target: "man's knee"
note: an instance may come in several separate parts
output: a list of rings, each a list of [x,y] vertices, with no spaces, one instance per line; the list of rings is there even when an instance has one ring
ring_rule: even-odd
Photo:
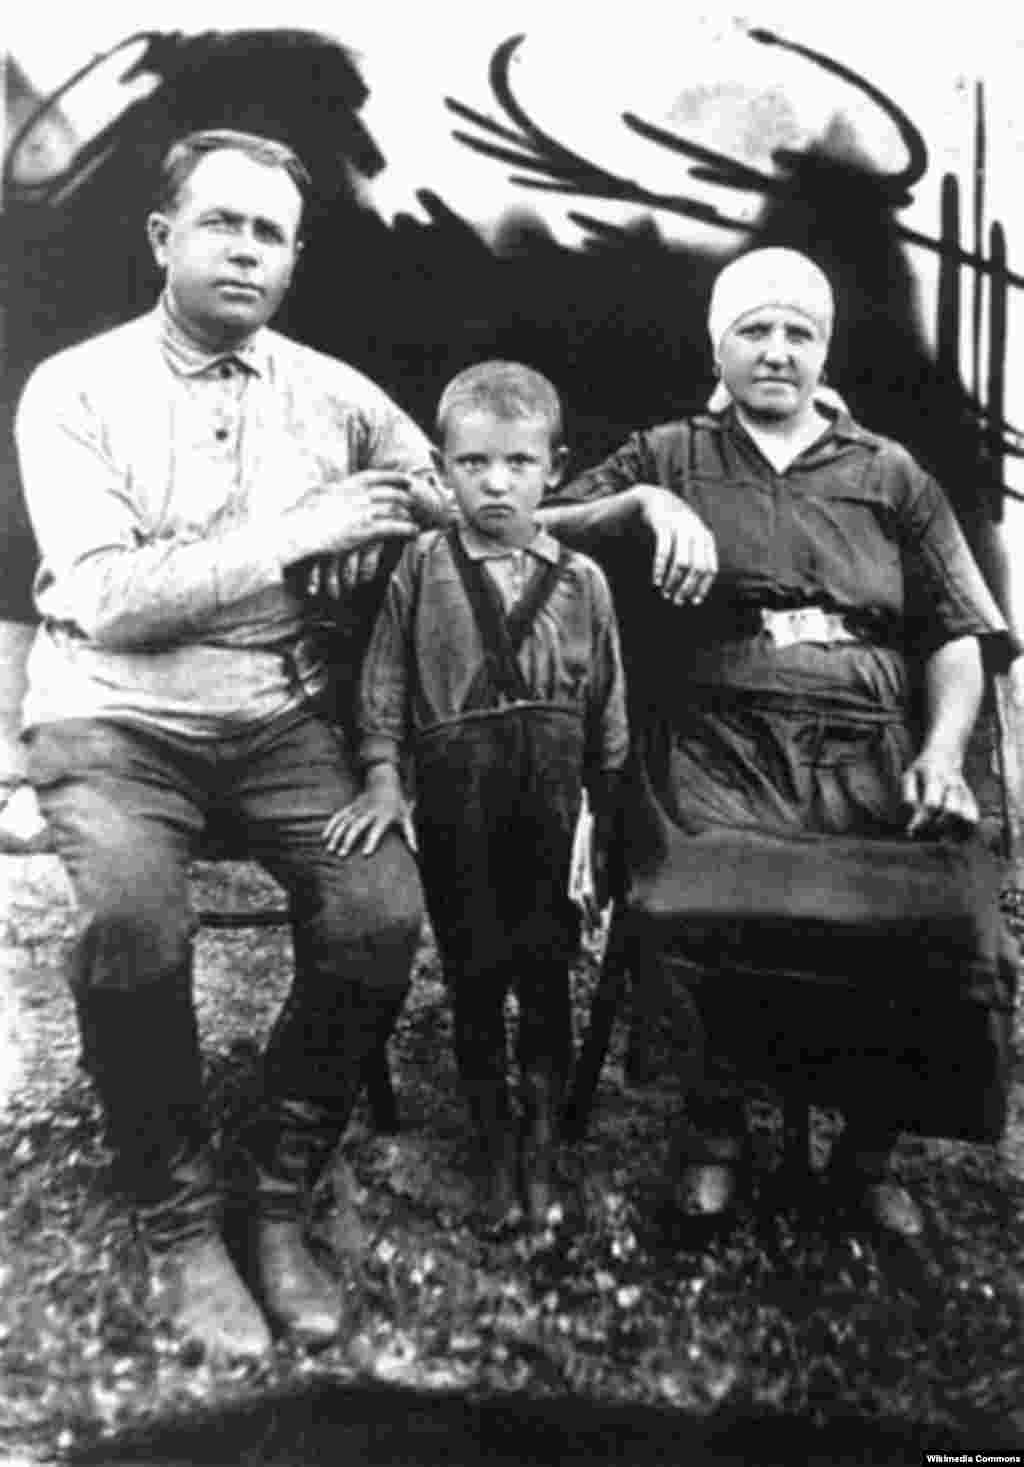
[[[189,908],[187,862],[178,829],[188,810],[183,802],[172,800],[169,786],[136,778],[130,766],[136,741],[130,732],[87,721],[74,721],[41,729],[32,743],[32,767],[40,803],[72,888],[78,919],[71,981],[84,989],[93,987],[132,988],[155,983],[187,964],[194,924]]]
[[[195,922],[183,901],[171,901],[167,892],[161,901],[159,892],[128,878],[125,882],[91,892],[89,901],[81,905],[72,968],[72,981],[78,989],[133,989],[168,982],[188,972]]]
[[[323,902],[319,916],[322,938],[333,952],[343,955],[343,964],[350,972],[354,963],[366,969],[365,978],[376,986],[399,986],[408,982],[408,970],[423,924],[423,896],[416,865],[406,845],[396,837],[388,837],[372,857],[351,856],[333,866],[322,894]]]

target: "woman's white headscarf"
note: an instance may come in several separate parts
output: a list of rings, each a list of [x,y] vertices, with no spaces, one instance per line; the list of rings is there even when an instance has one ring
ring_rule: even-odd
[[[798,251],[779,247],[766,247],[742,255],[724,267],[715,280],[709,306],[708,327],[716,362],[722,339],[731,327],[748,313],[767,307],[783,307],[798,311],[809,319],[827,343],[831,335],[834,318],[834,297],[827,277],[815,263]],[[721,411],[731,399],[723,383],[718,383],[707,405],[711,411]],[[842,399],[830,389],[822,387],[815,392],[815,399],[842,408]]]
[[[833,294],[828,279],[817,265],[804,255],[792,249],[771,247],[756,250],[741,256],[723,268],[715,280],[709,305],[708,326],[716,359],[723,336],[741,317],[755,310],[771,306],[791,308],[808,317],[827,341],[831,333],[834,316]]]

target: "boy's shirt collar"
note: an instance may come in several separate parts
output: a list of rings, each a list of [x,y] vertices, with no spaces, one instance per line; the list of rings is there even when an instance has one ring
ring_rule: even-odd
[[[457,530],[463,547],[470,560],[500,559],[514,556],[523,552],[527,552],[551,564],[557,564],[560,552],[558,543],[548,531],[538,526],[532,540],[522,547],[506,546],[482,536],[469,524],[459,524]]]

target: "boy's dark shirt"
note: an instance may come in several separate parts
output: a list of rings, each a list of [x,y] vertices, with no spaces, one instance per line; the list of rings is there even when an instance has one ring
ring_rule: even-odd
[[[445,534],[431,531],[406,549],[394,574],[363,665],[358,721],[363,766],[383,760],[398,763],[410,737],[462,717],[485,652]],[[617,629],[609,588],[602,572],[587,556],[570,553],[555,588],[528,632],[518,657],[530,691],[538,703],[572,708],[583,715],[587,766],[595,771],[615,770],[624,763],[628,747],[624,681]],[[527,559],[556,564],[560,549],[552,537],[541,530],[526,549]],[[505,559],[509,553],[459,530],[466,553],[473,560]]]

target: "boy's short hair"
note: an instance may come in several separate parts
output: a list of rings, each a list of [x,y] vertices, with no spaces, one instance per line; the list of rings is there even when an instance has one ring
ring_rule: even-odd
[[[312,182],[309,172],[296,153],[285,144],[271,138],[232,129],[204,129],[186,135],[172,144],[162,161],[155,203],[157,211],[171,214],[177,207],[186,184],[200,162],[208,154],[219,151],[235,151],[264,166],[281,169],[289,176],[299,192],[304,206],[308,204],[312,190]]]
[[[552,446],[560,446],[563,435],[563,417],[559,394],[551,382],[538,371],[519,363],[496,360],[477,364],[461,371],[445,387],[438,406],[436,424],[438,439],[443,444],[452,417],[459,413],[486,410],[498,418],[508,420],[525,417],[539,417],[547,421]]]

